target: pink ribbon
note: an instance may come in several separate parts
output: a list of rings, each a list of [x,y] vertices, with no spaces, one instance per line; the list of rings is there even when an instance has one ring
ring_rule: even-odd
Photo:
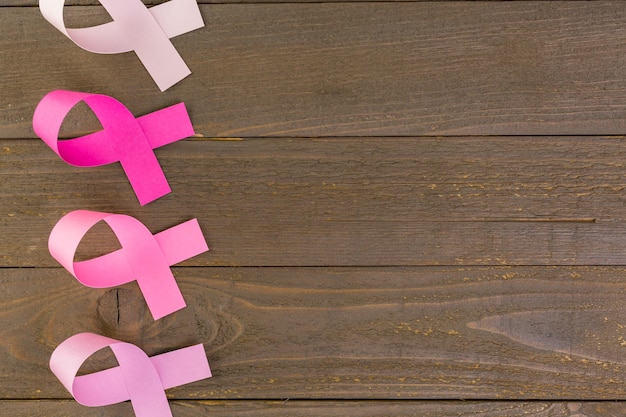
[[[68,338],[55,349],[50,360],[50,368],[64,386],[80,404],[93,407],[104,406],[130,400],[137,417],[173,417],[164,390],[204,379],[212,376],[202,343],[151,357],[147,356],[141,349],[134,345],[91,333],[80,333]],[[110,347],[118,362],[119,366],[83,376],[76,376],[82,364],[93,354],[106,347]]]
[[[134,117],[130,111],[120,102],[109,96],[62,90],[55,90],[44,96],[36,108],[33,117],[33,128],[36,134],[55,152],[66,162],[75,166],[86,167],[99,166],[119,161],[122,166],[142,206],[170,192],[171,189],[154,153],[154,149],[194,135],[194,131],[184,104],[180,103],[138,118]],[[59,140],[60,128],[65,118],[73,107],[81,101],[85,102],[99,119],[104,130],[70,140]]]
[[[190,220],[154,235],[138,220],[126,215],[105,213],[85,210],[78,210],[69,213],[60,219],[51,231],[48,244],[50,254],[82,284],[94,288],[105,288],[117,286],[136,280],[143,294],[152,316],[156,320],[186,306],[185,302],[169,267],[206,251],[208,247],[196,219]],[[109,225],[121,244],[121,249],[109,253],[86,261],[74,262],[74,256],[80,242],[86,233],[99,221],[104,221]]]
[[[63,16],[64,0],[39,0],[39,7],[45,19],[77,45],[91,52],[106,54],[113,54],[134,51],[148,71],[162,92],[192,73],[172,44],[170,38],[201,28],[204,24],[196,0],[171,0],[148,9],[140,0],[99,0],[114,21],[93,27],[66,29]]]

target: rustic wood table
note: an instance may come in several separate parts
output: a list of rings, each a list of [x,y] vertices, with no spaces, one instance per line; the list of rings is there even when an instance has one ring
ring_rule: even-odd
[[[160,92],[134,53],[101,56],[80,49],[44,20],[34,0],[0,0],[0,230],[0,416],[133,416],[130,402],[90,409],[76,403],[47,367],[52,350],[71,334],[88,331],[135,343],[151,355],[203,342],[214,377],[166,391],[175,417],[209,416],[626,416],[626,333],[626,12],[626,3],[619,1],[364,2],[200,1],[206,27],[171,39],[193,73],[168,91]],[[137,216],[154,233],[196,217],[212,249],[172,268],[189,307],[154,322],[135,282],[104,290],[83,287],[51,257],[46,246],[51,229],[61,216],[78,208]],[[141,208],[119,164],[79,169],[65,164],[32,132],[32,111],[43,96],[55,88],[106,94],[118,99],[138,116],[184,101],[197,135],[155,150],[173,192]],[[96,0],[68,0],[65,12],[68,26],[90,26],[108,19]],[[116,248],[115,238],[105,227],[95,227],[80,245],[79,256],[86,259]],[[63,123],[62,136],[74,137],[100,129],[94,115],[79,105]],[[87,372],[112,361],[106,353],[85,366]]]

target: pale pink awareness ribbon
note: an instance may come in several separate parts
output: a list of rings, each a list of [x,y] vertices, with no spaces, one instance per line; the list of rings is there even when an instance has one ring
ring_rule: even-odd
[[[50,360],[50,368],[64,386],[80,404],[93,407],[104,406],[130,400],[137,417],[173,417],[164,390],[211,377],[211,372],[202,343],[151,357],[134,345],[91,333],[79,333],[65,340],[54,351]],[[118,362],[119,366],[90,374],[77,376],[80,367],[91,355],[106,347],[110,347]]]
[[[142,206],[170,192],[170,187],[153,150],[154,149],[188,137],[195,134],[184,103],[180,103],[137,118],[120,102],[110,96],[63,90],[54,90],[45,95],[36,107],[33,118],[33,128],[36,134],[55,152],[66,162],[74,166],[87,167],[104,165],[119,161],[122,166]],[[69,140],[59,140],[61,125],[71,109],[82,101],[88,105],[101,123],[103,130]]]
[[[134,51],[154,80],[161,91],[164,91],[191,73],[189,69],[171,42],[170,38],[201,28],[204,24],[196,0],[171,0],[148,9],[140,0],[99,0],[114,21],[92,27],[69,29],[65,27],[63,13],[65,0],[39,0],[39,7],[45,19],[80,47],[89,51],[102,54],[113,54]]]
[[[154,319],[156,320],[186,306],[185,302],[171,271],[170,266],[207,251],[206,241],[196,219],[187,221],[154,235],[139,221],[131,216],[83,210],[76,210],[67,214],[60,219],[51,231],[48,244],[50,254],[82,284],[94,288],[107,288],[121,285],[136,280]],[[74,262],[74,257],[80,242],[86,233],[101,220],[107,223],[121,244],[121,249],[84,261]]]

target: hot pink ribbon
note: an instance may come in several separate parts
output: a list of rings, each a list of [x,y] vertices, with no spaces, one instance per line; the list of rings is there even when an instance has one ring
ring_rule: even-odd
[[[48,244],[51,255],[81,283],[91,288],[105,288],[117,286],[136,280],[154,319],[156,320],[186,306],[185,302],[170,269],[170,266],[209,250],[196,219],[190,220],[154,235],[138,220],[126,215],[105,213],[85,210],[78,210],[69,213],[60,219],[51,231]],[[104,221],[109,225],[121,244],[122,248],[109,253],[86,261],[74,262],[74,256],[80,242],[86,233],[99,221]]]
[[[170,38],[201,28],[204,24],[196,0],[172,0],[149,9],[139,0],[99,0],[112,18],[112,22],[92,27],[84,28],[66,29],[63,16],[64,0],[39,0],[39,7],[45,19],[80,47],[91,52],[106,54],[113,54],[134,51],[148,71],[162,92],[192,73],[172,44]]]
[[[109,96],[62,90],[55,90],[45,95],[36,108],[33,117],[33,129],[40,138],[66,162],[72,165],[83,167],[99,166],[119,161],[122,166],[142,206],[170,192],[171,189],[154,153],[154,149],[194,135],[194,131],[184,104],[180,103],[138,118],[134,117],[130,111],[120,102]],[[92,110],[102,124],[103,130],[95,133],[69,140],[60,141],[58,137],[62,123],[72,108],[81,101],[85,102]]]
[[[50,368],[64,386],[80,404],[93,407],[103,406],[130,400],[137,417],[172,417],[171,411],[164,390],[204,379],[212,376],[202,343],[151,357],[147,356],[141,349],[134,345],[91,333],[80,333],[68,338],[55,349],[50,360]],[[82,376],[76,376],[82,364],[93,354],[106,347],[110,347],[120,366]]]

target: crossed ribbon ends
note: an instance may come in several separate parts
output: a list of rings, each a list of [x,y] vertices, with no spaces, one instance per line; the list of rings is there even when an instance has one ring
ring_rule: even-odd
[[[53,352],[49,364],[53,373],[80,404],[93,407],[104,406],[130,400],[137,417],[173,417],[164,390],[170,388],[212,377],[208,361],[202,343],[151,357],[135,345],[95,334],[86,332],[74,335],[62,342]],[[90,374],[77,376],[80,367],[89,357],[98,351],[108,347],[113,352],[119,366]]]
[[[65,25],[63,13],[65,0],[39,0],[39,7],[44,18],[62,33],[80,47],[91,52],[103,54],[113,54],[134,51],[162,92],[166,90],[190,74],[191,72],[171,42],[170,38],[201,28],[204,24],[196,0],[171,0],[148,9],[140,0],[99,0],[114,21],[92,27],[68,29]]]
[[[152,315],[156,320],[185,307],[185,302],[171,270],[170,266],[209,250],[197,220],[193,219],[153,235],[140,221],[128,215],[105,213],[86,210],[77,210],[64,215],[51,230],[48,243],[50,254],[83,285],[93,288],[106,288],[118,286],[136,280]],[[100,221],[104,221],[111,229],[119,241],[121,248],[107,254],[84,261],[75,262],[74,257],[80,243],[86,233]]]
[[[156,157],[153,149],[193,136],[195,133],[184,103],[180,103],[137,118],[119,101],[110,96],[63,90],[54,90],[44,96],[37,106],[33,116],[33,128],[35,133],[62,159],[69,164],[81,167],[91,167],[113,163],[119,161],[141,205],[144,205],[169,193],[171,189]],[[59,140],[61,125],[73,107],[83,101],[94,113],[103,127],[101,131],[67,140]]]

